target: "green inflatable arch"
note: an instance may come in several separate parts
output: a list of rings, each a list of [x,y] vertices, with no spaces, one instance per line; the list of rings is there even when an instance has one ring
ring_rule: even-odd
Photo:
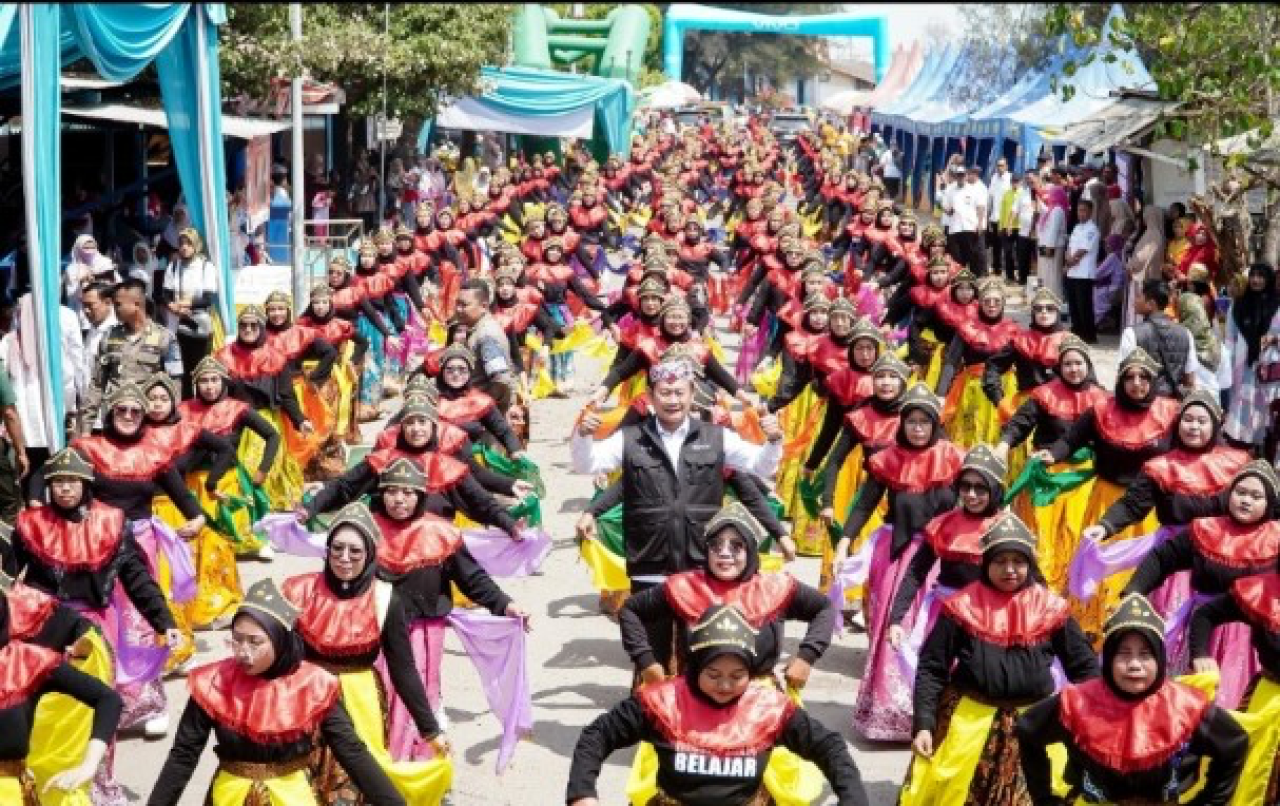
[[[775,16],[716,8],[693,4],[672,4],[665,12],[663,36],[663,68],[669,79],[682,80],[684,34],[687,29],[823,36],[869,37],[873,40],[874,70],[877,82],[883,79],[890,59],[887,22],[884,17],[868,17],[842,13],[836,14],[800,16]]]
[[[649,34],[650,20],[648,12],[638,5],[624,5],[614,9],[604,19],[594,20],[561,19],[554,10],[537,4],[522,4],[516,12],[513,35],[514,63],[519,66],[548,70],[573,63],[588,55],[596,56],[594,74],[601,77],[628,80],[633,87],[638,86],[643,58]]]

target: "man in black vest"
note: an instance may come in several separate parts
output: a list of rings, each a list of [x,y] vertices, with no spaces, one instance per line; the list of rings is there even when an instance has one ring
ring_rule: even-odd
[[[636,425],[626,426],[606,439],[594,442],[591,437],[602,421],[590,411],[581,420],[571,442],[574,470],[587,475],[621,470],[623,490],[623,529],[627,568],[633,594],[661,583],[667,575],[701,566],[705,558],[704,527],[723,505],[726,468],[767,478],[775,473],[781,454],[783,433],[773,415],[763,417],[760,424],[768,441],[764,446],[749,444],[730,431],[692,416],[695,368],[688,359],[682,358],[662,361],[650,373],[649,384],[654,413]],[[646,625],[652,647],[661,648],[658,661],[666,665],[673,642],[673,624],[669,622]]]
[[[1140,347],[1160,363],[1164,368],[1154,381],[1157,394],[1177,398],[1196,387],[1195,375],[1200,367],[1191,333],[1183,326],[1173,321],[1165,312],[1170,300],[1169,285],[1162,280],[1146,280],[1135,302],[1135,310],[1144,319],[1123,332],[1118,353],[1118,360],[1122,360],[1136,347]]]

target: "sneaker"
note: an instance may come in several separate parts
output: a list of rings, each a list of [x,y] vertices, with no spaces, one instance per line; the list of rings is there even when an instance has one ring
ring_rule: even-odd
[[[268,544],[265,544],[255,552],[252,556],[256,559],[263,562],[272,562],[275,558],[276,554],[272,546]]]
[[[143,728],[144,737],[149,740],[158,740],[166,737],[170,729],[170,717],[166,714],[149,719],[145,722]]]

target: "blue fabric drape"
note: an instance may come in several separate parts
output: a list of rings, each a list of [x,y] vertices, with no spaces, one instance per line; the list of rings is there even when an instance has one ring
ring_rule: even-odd
[[[561,115],[590,104],[595,106],[596,125],[601,128],[611,153],[625,153],[629,145],[630,126],[635,100],[629,85],[625,81],[516,67],[499,69],[486,67],[482,71],[482,81],[490,83],[491,89],[479,97],[481,103],[510,114],[534,116]]]
[[[76,30],[78,43],[84,55],[91,60],[99,73],[109,80],[126,81],[134,77],[166,48],[190,15],[190,3],[123,3],[117,4],[75,3],[62,6],[69,18],[67,27]]]
[[[193,224],[207,241],[210,259],[219,270],[219,312],[225,325],[234,321],[231,293],[232,282],[230,234],[225,204],[226,180],[221,120],[220,77],[217,53],[217,31],[204,14],[188,14],[177,34],[157,57],[156,63],[175,161]],[[201,92],[207,101],[202,110]]]
[[[61,266],[60,262],[61,188],[60,167],[60,35],[61,21],[58,7],[51,4],[33,4],[20,9],[27,35],[18,37],[21,60],[23,135],[23,170],[28,182],[25,198],[28,222],[28,251],[41,350],[49,383],[42,384],[47,446],[59,450],[64,444],[65,402],[63,398],[60,312]],[[40,183],[30,183],[30,177],[39,177]]]

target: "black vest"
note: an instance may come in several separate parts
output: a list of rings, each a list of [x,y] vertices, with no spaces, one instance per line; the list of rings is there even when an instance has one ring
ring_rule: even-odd
[[[692,419],[677,463],[674,467],[663,448],[655,420],[651,415],[640,424],[623,427],[624,446],[621,482],[623,486],[623,527],[627,568],[629,576],[669,574],[700,567],[705,557],[703,531],[706,524],[721,508],[724,494],[724,435],[721,427]]]
[[[1179,384],[1186,371],[1191,341],[1188,331],[1161,313],[1155,313],[1133,327],[1137,345],[1162,364],[1163,370],[1154,381],[1157,394],[1180,399]]]

